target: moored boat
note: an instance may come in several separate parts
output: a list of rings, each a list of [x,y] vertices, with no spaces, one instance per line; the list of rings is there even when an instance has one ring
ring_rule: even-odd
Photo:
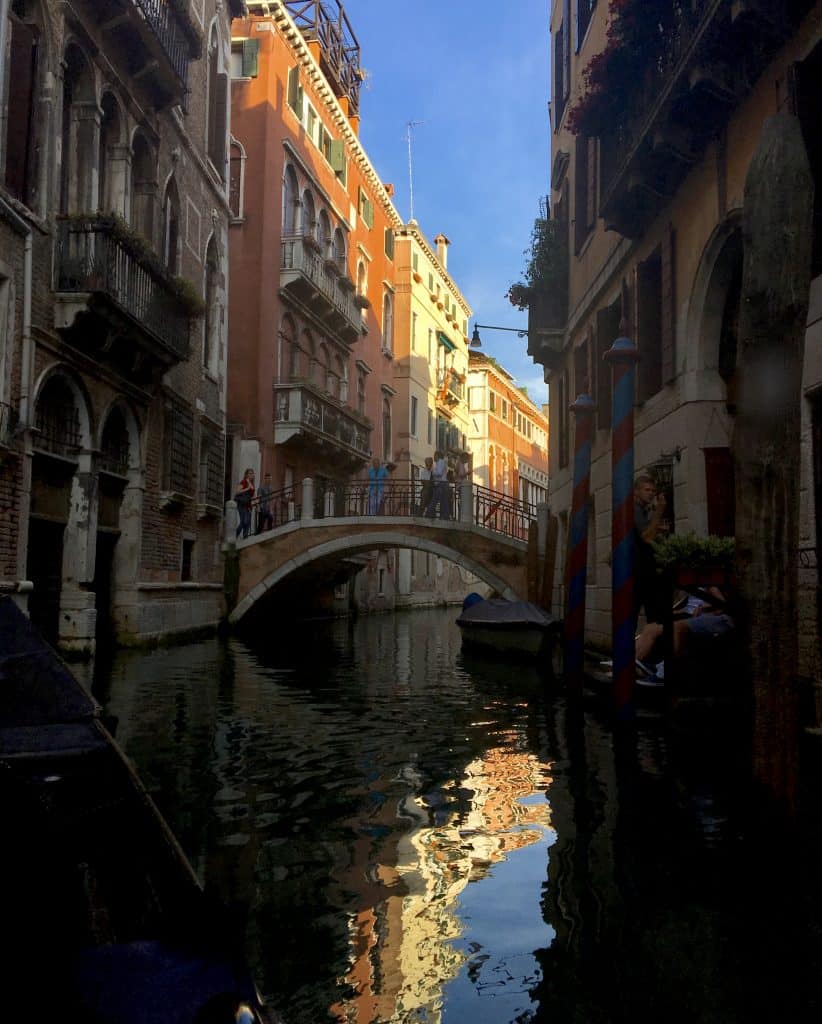
[[[470,595],[463,604],[463,611],[456,621],[461,630],[464,643],[495,653],[526,658],[537,658],[546,651],[550,641],[556,638],[561,629],[561,621],[529,601],[511,601],[501,598],[492,598],[469,601]]]
[[[242,952],[242,931],[228,909],[207,897],[179,844],[101,718],[99,707],[9,597],[0,599],[0,794],[5,814],[6,836],[0,855],[4,916],[8,940],[2,961],[4,1007],[9,1019],[86,1020],[102,1024],[237,1022],[274,1022],[260,999]]]

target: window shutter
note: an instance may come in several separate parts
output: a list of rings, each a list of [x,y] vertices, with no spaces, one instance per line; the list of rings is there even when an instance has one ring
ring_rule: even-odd
[[[242,45],[242,71],[243,77],[257,77],[258,71],[259,39],[244,39]]]
[[[662,240],[661,267],[662,312],[661,317],[661,339],[662,383],[670,383],[676,375],[676,299],[675,276],[675,231],[670,223]]]
[[[374,217],[373,212],[373,204],[368,198],[364,198],[363,202],[362,217],[364,222],[369,229],[373,228]]]
[[[217,74],[216,88],[216,111],[214,149],[212,156],[215,166],[223,179],[225,178],[226,143],[228,107],[228,77],[225,73]]]
[[[587,220],[588,214],[588,159],[589,153],[588,140],[585,136],[577,135],[575,143],[574,181],[574,247],[575,255],[579,252],[589,233]]]
[[[597,401],[597,425],[599,429],[610,429],[612,418],[612,381],[611,366],[604,356],[619,335],[620,303],[616,302],[610,306],[597,311],[595,368]]]
[[[384,250],[387,257],[393,260],[394,250],[394,241],[393,230],[390,228],[386,228],[384,235]]]
[[[33,123],[34,94],[36,73],[37,39],[31,27],[10,14],[8,21],[11,36],[9,50],[8,118],[6,132],[7,141],[5,183],[10,192],[17,198],[26,203],[30,202],[29,191],[32,157],[31,142],[34,131]]]
[[[335,140],[331,139],[329,145],[329,162],[332,168],[338,175],[343,173],[345,168],[345,163],[344,144],[342,140]]]
[[[303,118],[303,91],[300,85],[299,78],[299,68],[296,66],[290,69],[288,77],[287,100],[288,104],[292,109],[300,120]]]

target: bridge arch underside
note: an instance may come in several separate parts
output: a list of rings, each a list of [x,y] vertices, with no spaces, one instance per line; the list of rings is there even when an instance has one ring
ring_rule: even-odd
[[[279,533],[269,539],[240,547],[240,574],[237,604],[228,617],[232,624],[239,623],[250,610],[288,578],[316,571],[327,578],[345,559],[377,550],[404,548],[425,552],[455,562],[510,600],[526,597],[526,544],[476,528],[436,528],[439,524],[416,529],[405,520],[401,527],[382,524],[360,532],[352,532],[350,520],[333,527],[327,519],[322,527],[294,529],[290,534]]]

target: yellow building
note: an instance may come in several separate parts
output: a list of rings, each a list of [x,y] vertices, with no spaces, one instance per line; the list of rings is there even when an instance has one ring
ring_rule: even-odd
[[[822,497],[822,194],[822,146],[814,104],[822,82],[822,3],[803,0],[783,4],[700,0],[677,4],[655,0],[624,0],[613,13],[604,0],[554,0],[550,24],[553,41],[551,216],[555,224],[555,248],[567,250],[568,278],[530,304],[529,352],[542,365],[551,388],[551,507],[561,515],[561,536],[565,537],[571,500],[573,427],[568,407],[581,392],[591,392],[597,404],[591,479],[592,502],[587,625],[589,641],[610,644],[611,372],[602,357],[622,329],[636,342],[640,357],[636,375],[635,468],[651,468],[667,483],[675,531],[731,535],[734,530],[733,448],[737,325],[743,251],[741,219],[745,178],[767,117],[783,110],[798,114],[817,185],[813,272],[803,388],[803,445],[800,574],[805,587],[802,671],[811,678],[820,664],[816,618],[820,517],[814,512]]]

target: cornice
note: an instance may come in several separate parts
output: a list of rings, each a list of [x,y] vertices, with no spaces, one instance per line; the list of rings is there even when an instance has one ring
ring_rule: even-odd
[[[274,22],[307,74],[318,94],[322,99],[338,130],[350,148],[353,158],[359,167],[365,179],[371,186],[390,222],[392,227],[402,226],[402,220],[390,199],[384,185],[372,165],[358,137],[354,132],[347,117],[310,51],[308,45],[280,0],[272,0],[267,6],[269,18]]]
[[[416,223],[410,222],[395,230],[395,235],[401,237],[408,237],[416,240],[435,269],[440,275],[465,314],[467,318],[471,318],[474,313],[457,287],[447,269],[441,264],[427,239]]]

